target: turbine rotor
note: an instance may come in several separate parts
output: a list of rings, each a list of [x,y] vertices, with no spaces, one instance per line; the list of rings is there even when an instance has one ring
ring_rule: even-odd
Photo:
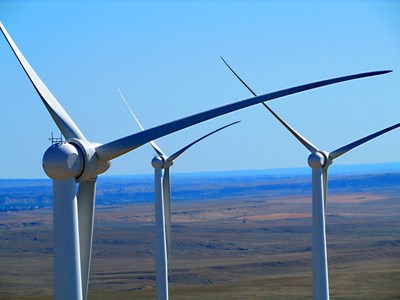
[[[99,159],[95,149],[102,145],[99,143],[92,143],[86,140],[78,139],[73,138],[66,141],[72,144],[76,147],[80,149],[84,158],[84,168],[77,180],[78,183],[92,180],[97,178],[97,175],[101,174],[108,170],[111,165],[111,161],[103,161]]]

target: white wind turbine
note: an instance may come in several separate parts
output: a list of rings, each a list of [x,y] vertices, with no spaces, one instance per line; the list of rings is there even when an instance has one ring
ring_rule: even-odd
[[[152,163],[155,173],[155,202],[156,254],[156,295],[158,300],[169,299],[168,286],[168,271],[171,253],[171,196],[170,173],[170,168],[178,157],[191,147],[202,140],[219,131],[240,122],[236,121],[211,132],[198,139],[182,148],[170,156],[165,155],[158,145],[153,141],[149,141],[157,155],[152,159]],[[118,90],[130,113],[142,131],[145,130],[131,108],[120,90]]]
[[[110,161],[155,139],[188,127],[228,113],[266,101],[327,85],[354,79],[384,74],[391,71],[369,72],[320,81],[291,88],[236,102],[177,120],[103,144],[89,142],[39,77],[22,54],[0,21],[0,29],[25,72],[57,126],[65,138],[65,142],[55,144],[48,148],[43,157],[43,167],[46,173],[53,181],[53,232],[54,254],[54,293],[56,299],[87,299],[92,241],[95,192],[97,176],[107,170],[110,166]],[[75,191],[77,182],[80,188]]]
[[[308,163],[312,170],[312,225],[313,229],[312,242],[312,254],[313,270],[312,274],[313,292],[313,299],[320,300],[325,299],[329,299],[329,290],[328,269],[327,258],[326,235],[325,224],[327,193],[328,167],[332,164],[334,159],[359,146],[381,135],[399,127],[400,123],[391,126],[360,139],[339,148],[331,152],[324,151],[317,148],[286,123],[273,111],[264,103],[262,103],[273,115],[277,120],[293,134],[295,138],[307,148],[311,153],[308,158]],[[253,91],[238,75],[227,63],[221,56],[223,61],[231,71],[245,86],[255,97],[256,95]]]

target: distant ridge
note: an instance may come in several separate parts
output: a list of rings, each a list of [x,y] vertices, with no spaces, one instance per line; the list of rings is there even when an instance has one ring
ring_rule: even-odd
[[[252,196],[258,198],[304,195],[311,196],[311,181],[310,170],[307,166],[302,168],[290,168],[259,170],[246,170],[223,172],[174,173],[172,195],[173,201],[192,201],[216,199],[220,200],[232,198]],[[341,193],[351,193],[359,191],[400,195],[400,162],[394,163],[359,165],[340,165],[332,167],[332,175],[329,180],[330,194]],[[154,201],[154,179],[152,174],[143,174],[141,175],[107,176],[100,176],[98,180],[98,199],[96,200],[99,205],[117,205],[132,203],[149,203]],[[51,179],[0,179],[0,211],[32,210],[49,207],[53,204],[51,188],[52,184]]]
[[[174,173],[174,177],[178,178],[181,177],[216,177],[239,176],[254,176],[258,175],[275,176],[301,176],[310,175],[310,168],[308,167],[289,168],[285,168],[250,170],[237,170],[225,171],[203,172],[180,172]],[[330,175],[351,175],[385,173],[400,172],[400,162],[390,162],[388,163],[362,164],[356,165],[332,165],[330,168]],[[118,176],[112,175],[106,177],[113,177],[117,178],[124,177],[148,177],[153,175],[145,174],[140,175],[126,175]]]
[[[174,173],[174,177],[178,178],[183,177],[210,177],[243,176],[256,176],[260,175],[271,176],[301,176],[310,175],[310,168],[308,167],[288,168],[262,169],[238,170],[222,171],[200,172],[178,172]],[[330,175],[350,175],[386,173],[400,172],[400,162],[389,162],[387,163],[364,164],[350,165],[332,165],[330,168]],[[2,178],[0,181],[0,185],[5,184],[9,185],[14,183],[19,186],[22,180],[27,184],[38,185],[48,181],[51,185],[51,180],[45,178],[41,179],[10,179]],[[99,177],[99,179],[103,178],[108,179],[121,179],[125,178],[146,179],[152,179],[154,174],[147,174],[121,175],[103,175]]]

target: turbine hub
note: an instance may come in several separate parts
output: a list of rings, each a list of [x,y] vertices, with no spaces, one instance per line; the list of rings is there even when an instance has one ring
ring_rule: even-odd
[[[164,158],[164,164],[163,168],[168,168],[172,166],[173,165],[173,161],[171,161],[167,159]]]
[[[326,157],[321,153],[320,152],[316,152],[311,154],[310,154],[308,158],[308,163],[310,167],[314,169],[317,168],[321,168],[325,165],[326,161]]]
[[[59,179],[76,178],[82,173],[84,164],[82,156],[79,150],[70,143],[59,143],[53,145],[47,149],[43,157],[43,168],[45,172],[50,178],[55,180]]]
[[[84,162],[84,167],[81,173],[77,179],[77,183],[94,180],[96,179],[98,175],[106,171],[110,167],[111,163],[110,161],[104,162],[99,160],[96,153],[96,148],[101,144],[95,143],[91,143],[87,140],[75,139],[76,138],[66,141],[73,145],[78,149],[79,149],[82,154],[82,159]]]
[[[152,165],[155,169],[156,168],[162,169],[164,166],[164,159],[162,158],[163,157],[157,156],[152,159]]]

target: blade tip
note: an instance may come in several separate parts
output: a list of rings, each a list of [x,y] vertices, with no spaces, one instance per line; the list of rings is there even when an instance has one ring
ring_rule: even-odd
[[[374,74],[381,75],[393,72],[393,70],[383,70],[381,71],[377,71],[373,73],[376,73]]]

